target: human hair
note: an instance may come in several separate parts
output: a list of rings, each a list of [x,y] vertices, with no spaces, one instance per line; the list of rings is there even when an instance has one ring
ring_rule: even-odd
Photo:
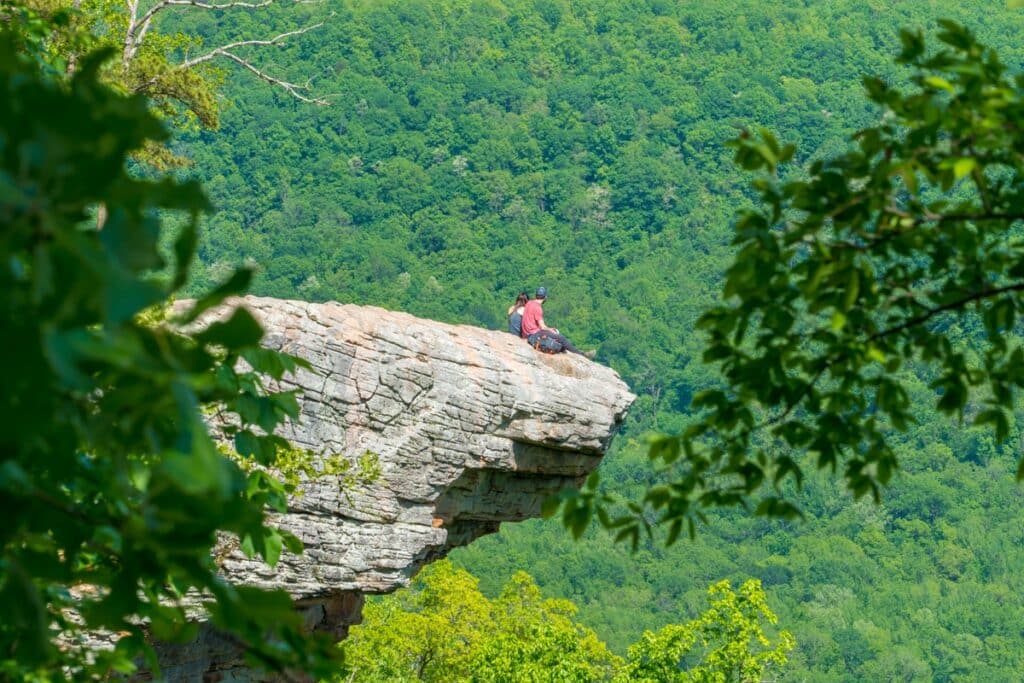
[[[525,291],[521,291],[517,296],[515,303],[509,307],[508,312],[509,317],[518,309],[525,306],[529,299],[528,293]]]

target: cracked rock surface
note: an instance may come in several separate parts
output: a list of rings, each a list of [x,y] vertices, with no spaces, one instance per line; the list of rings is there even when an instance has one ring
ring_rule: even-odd
[[[344,637],[350,624],[357,623],[363,594],[389,592],[405,585],[424,564],[499,527],[500,523],[538,516],[543,499],[562,488],[580,483],[598,464],[634,397],[613,370],[573,354],[543,355],[508,333],[440,323],[374,307],[247,297],[230,303],[247,307],[267,328],[266,345],[307,359],[314,371],[301,370],[293,380],[301,389],[301,421],[282,432],[296,444],[316,451],[355,458],[368,451],[378,456],[383,476],[367,488],[346,492],[330,477],[310,482],[276,523],[300,537],[306,549],[302,556],[285,554],[273,569],[234,550],[223,562],[224,573],[237,582],[288,590],[304,609],[311,627]],[[210,639],[164,651],[164,676],[179,680],[256,680],[237,669],[239,661]]]

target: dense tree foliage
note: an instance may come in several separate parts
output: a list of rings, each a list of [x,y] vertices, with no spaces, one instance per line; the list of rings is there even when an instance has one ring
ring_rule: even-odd
[[[342,2],[317,42],[290,46],[277,53],[282,75],[295,80],[312,74],[321,92],[336,92],[331,108],[305,109],[245,80],[229,78],[221,132],[189,132],[175,149],[196,160],[195,170],[222,211],[208,221],[196,290],[220,281],[241,260],[260,265],[256,291],[266,294],[378,304],[440,319],[497,327],[515,291],[543,283],[552,291],[548,317],[577,341],[599,347],[599,358],[619,370],[639,394],[625,435],[680,431],[693,419],[688,410],[694,393],[721,385],[714,369],[700,363],[706,338],[694,328],[701,312],[716,304],[733,252],[735,208],[760,201],[725,144],[743,130],[771,129],[797,149],[783,181],[816,182],[799,169],[858,150],[852,133],[878,124],[880,109],[862,94],[861,76],[877,74],[889,95],[914,87],[912,72],[891,62],[902,50],[898,27],[935,27],[935,3],[838,0],[826,3],[503,0]],[[586,544],[571,547],[556,529],[538,523],[511,529],[459,555],[497,596],[496,578],[528,566],[546,593],[570,597],[581,606],[581,615],[619,654],[646,629],[667,624],[669,607],[682,599],[691,609],[712,581],[758,576],[769,588],[769,599],[801,643],[785,673],[794,680],[1012,680],[1021,669],[1020,492],[1013,484],[1020,421],[1007,412],[1008,441],[999,442],[990,431],[935,419],[931,411],[947,390],[918,358],[905,358],[889,378],[900,384],[917,422],[900,434],[880,425],[888,451],[901,465],[879,507],[857,503],[818,472],[807,472],[802,493],[783,480],[780,493],[804,511],[804,524],[772,523],[727,512],[714,513],[698,541],[664,550],[644,544],[636,560],[591,531]],[[941,7],[943,14],[968,24],[1018,74],[1023,56],[1019,11],[975,0]],[[603,475],[608,489],[638,497],[653,480],[642,445],[635,442],[610,456]],[[967,364],[984,364],[984,316],[930,321]],[[167,34],[183,27],[209,43],[253,22],[251,17],[201,15],[161,24]],[[844,308],[841,320],[828,309],[825,332],[843,341],[868,329]],[[969,200],[973,167],[952,188],[952,203]],[[925,98],[944,111],[954,106],[936,81]],[[934,178],[919,187],[922,207],[935,200]],[[967,421],[980,415],[985,396],[963,407]],[[876,295],[858,283],[856,299]]]
[[[647,632],[631,647],[626,661],[612,654],[590,629],[573,622],[577,607],[565,599],[543,599],[533,579],[523,571],[516,572],[493,601],[479,592],[476,578],[445,560],[432,565],[417,576],[408,589],[366,605],[363,622],[344,643],[347,671],[339,678],[346,681],[494,681],[612,681],[619,683],[666,682],[740,682],[761,680],[767,670],[786,664],[786,654],[794,645],[789,632],[779,632],[774,643],[766,632],[776,621],[758,581],[749,580],[736,593],[725,580],[708,589],[709,607],[702,615],[686,623],[669,625],[657,633]]]
[[[737,253],[724,282],[725,303],[706,312],[697,324],[711,333],[704,360],[721,363],[726,388],[701,391],[691,405],[702,416],[680,436],[653,440],[651,459],[676,468],[644,497],[671,525],[670,538],[703,507],[742,502],[769,480],[775,489],[762,499],[757,511],[791,516],[798,509],[777,495],[787,477],[802,482],[805,451],[818,468],[839,469],[856,496],[871,492],[876,501],[898,465],[887,434],[908,429],[925,406],[910,399],[915,377],[927,377],[937,411],[978,424],[992,424],[997,444],[1008,440],[1019,388],[1024,386],[1024,347],[1015,333],[1018,312],[1024,305],[1024,129],[1024,75],[1012,79],[997,54],[956,23],[942,21],[941,48],[927,53],[922,33],[904,31],[898,62],[913,68],[913,86],[903,91],[874,76],[864,80],[870,98],[882,108],[881,124],[855,133],[856,149],[812,163],[805,180],[780,180],[780,165],[792,159],[794,147],[782,147],[771,133],[745,134],[735,143],[739,165],[771,174],[756,181],[760,206],[741,212],[736,224]],[[963,340],[951,339],[946,331],[953,321],[966,333]],[[1017,469],[1017,480],[1024,478],[1024,458]]]
[[[629,647],[627,664],[614,679],[623,683],[739,683],[763,681],[770,670],[787,664],[787,652],[796,645],[788,631],[782,631],[774,645],[764,631],[764,623],[773,624],[778,620],[769,607],[759,581],[750,579],[735,593],[727,581],[720,581],[708,589],[710,609],[699,617],[685,624],[674,624],[666,626],[656,633],[645,632],[640,641]]]
[[[781,523],[734,510],[714,513],[696,537],[668,548],[643,540],[636,555],[602,531],[591,529],[575,543],[555,519],[504,526],[501,533],[454,552],[452,561],[478,575],[485,595],[497,595],[505,576],[527,566],[546,595],[568,598],[579,606],[579,621],[591,627],[621,657],[642,632],[678,621],[679,605],[688,613],[698,612],[706,586],[724,577],[738,585],[750,577],[760,578],[779,622],[794,634],[798,645],[778,680],[841,681],[889,680],[895,671],[907,671],[907,681],[1012,680],[1024,664],[1018,627],[1024,617],[1024,598],[1017,589],[1024,565],[1021,525],[1022,492],[1012,478],[1016,454],[1000,454],[988,428],[960,429],[935,416],[895,440],[894,448],[903,465],[878,506],[869,500],[853,502],[850,494],[825,473],[809,473],[802,492],[789,491],[806,516],[802,521]],[[650,478],[644,442],[629,444],[601,467],[606,485],[628,497],[641,496]],[[915,399],[933,395],[923,381],[911,392]]]
[[[179,149],[191,158],[220,210],[210,221],[201,252],[211,282],[229,265],[249,258],[263,266],[255,288],[265,294],[379,304],[439,319],[499,327],[516,291],[543,283],[550,288],[549,318],[572,338],[599,348],[599,358],[617,368],[642,396],[633,416],[675,429],[696,388],[709,387],[713,374],[699,362],[703,337],[693,329],[700,312],[712,303],[732,252],[728,245],[734,210],[753,196],[725,144],[743,129],[765,125],[799,147],[799,161],[843,150],[851,133],[876,121],[876,108],[861,94],[860,77],[869,72],[897,81],[898,26],[934,23],[929,3],[832,2],[797,8],[760,3],[543,3],[543,10],[532,0],[478,3],[449,1],[346,3],[313,40],[282,49],[277,57],[285,74],[311,73],[320,92],[337,94],[329,107],[309,108],[240,80],[226,89],[232,104],[224,111],[222,131],[190,135]],[[1011,65],[1020,62],[1021,44],[1013,38],[1014,14],[988,3],[965,3],[949,11],[972,20]],[[213,44],[218,30],[233,31],[232,16],[218,24],[198,18],[188,27]]]
[[[0,393],[0,485],[6,512],[0,535],[0,678],[7,680],[97,680],[155,664],[146,637],[175,640],[195,635],[186,613],[201,614],[236,636],[256,665],[330,670],[331,643],[307,636],[287,594],[234,585],[220,577],[213,550],[219,535],[274,564],[285,546],[299,553],[299,540],[266,524],[265,509],[283,510],[292,487],[268,473],[282,455],[294,460],[294,450],[272,432],[283,420],[298,417],[294,393],[268,391],[262,377],[279,378],[296,367],[297,359],[260,348],[262,329],[247,311],[238,310],[199,331],[184,333],[179,327],[246,286],[251,273],[239,270],[224,285],[207,292],[171,322],[165,320],[167,302],[184,286],[196,248],[198,215],[209,206],[197,183],[135,179],[125,171],[128,155],[167,135],[143,98],[118,95],[98,78],[106,53],[84,55],[69,82],[44,49],[51,24],[31,12],[6,12],[0,36],[0,275],[0,320],[9,361]],[[185,216],[167,254],[161,250],[161,211]],[[233,458],[219,448],[203,417],[218,409],[226,423],[217,436],[233,438]],[[119,636],[113,650],[91,650],[91,640],[101,633]],[[101,232],[92,213],[101,203],[109,216]]]
[[[363,625],[354,629],[343,645],[347,671],[341,679],[357,681],[455,681],[550,680],[583,681],[606,680],[621,663],[591,631],[573,622],[575,607],[567,600],[543,599],[531,577],[518,571],[496,600],[488,600],[478,591],[477,580],[466,571],[454,568],[449,561],[439,561],[423,571],[408,589],[365,606]]]

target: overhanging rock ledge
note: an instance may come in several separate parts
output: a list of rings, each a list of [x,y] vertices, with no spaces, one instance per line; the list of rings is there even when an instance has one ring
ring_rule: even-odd
[[[294,380],[301,389],[301,421],[284,432],[293,442],[317,452],[355,457],[368,451],[378,456],[383,475],[368,488],[345,492],[332,477],[309,482],[277,523],[302,539],[306,549],[302,556],[284,554],[274,570],[235,551],[222,560],[225,573],[234,581],[287,590],[305,608],[309,626],[345,637],[349,624],[357,622],[364,594],[389,592],[405,585],[423,565],[507,522],[538,516],[543,499],[562,488],[580,483],[598,464],[634,397],[613,370],[572,354],[544,355],[507,333],[436,322],[372,307],[248,297],[230,303],[247,307],[267,329],[265,344],[308,360],[314,372],[301,370]],[[236,677],[238,664],[210,642],[163,651],[164,676],[180,680]]]

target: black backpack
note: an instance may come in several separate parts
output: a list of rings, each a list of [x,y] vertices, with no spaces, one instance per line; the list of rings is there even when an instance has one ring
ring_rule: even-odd
[[[537,350],[544,353],[553,354],[559,353],[565,350],[563,344],[555,338],[542,332],[534,338],[533,347]]]

